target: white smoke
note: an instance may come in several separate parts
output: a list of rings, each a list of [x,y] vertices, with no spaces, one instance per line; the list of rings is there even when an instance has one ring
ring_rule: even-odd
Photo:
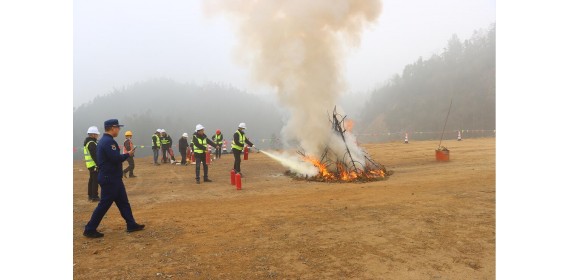
[[[274,152],[270,153],[265,151],[260,151],[263,153],[273,159],[277,161],[290,170],[299,175],[306,175],[311,177],[317,175],[318,169],[312,164],[306,161],[301,160],[301,158],[297,156],[285,153],[280,153]]]
[[[358,46],[363,28],[367,25],[374,22],[380,15],[382,5],[380,0],[234,0],[221,1],[209,0],[204,2],[208,11],[214,12],[221,11],[231,16],[237,22],[239,45],[236,51],[236,58],[250,66],[252,77],[256,82],[274,87],[278,94],[280,102],[290,110],[290,116],[282,132],[283,140],[298,143],[307,155],[318,157],[322,154],[327,146],[337,154],[342,155],[347,151],[341,139],[333,135],[328,120],[340,94],[346,89],[342,71],[346,45]],[[350,148],[355,157],[363,159],[362,152],[357,148],[355,139],[348,139]]]

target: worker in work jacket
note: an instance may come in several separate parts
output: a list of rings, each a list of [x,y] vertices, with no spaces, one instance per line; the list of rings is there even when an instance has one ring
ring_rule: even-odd
[[[196,183],[200,185],[200,163],[202,163],[204,170],[204,182],[212,182],[208,177],[208,166],[206,162],[206,154],[208,151],[207,145],[209,144],[213,146],[218,146],[214,142],[210,140],[204,132],[204,127],[199,124],[196,127],[196,131],[193,135],[192,143],[195,156],[196,164]]]
[[[213,142],[218,146],[216,149],[215,154],[215,158],[217,159],[221,158],[221,147],[223,143],[223,135],[219,129],[218,129],[214,135],[212,137]]]
[[[100,199],[98,192],[98,182],[97,178],[98,174],[97,163],[98,163],[97,158],[96,151],[99,132],[96,126],[93,126],[88,128],[88,137],[84,141],[84,155],[86,166],[89,171],[88,192],[88,201],[99,201]]]
[[[169,162],[168,158],[170,158],[170,154],[167,159],[167,154],[171,148],[172,144],[172,138],[169,136],[163,128],[161,135],[161,142],[162,154],[163,156],[162,161],[163,163],[167,163]]]
[[[160,134],[161,130],[159,129],[157,129],[155,133],[152,136],[152,147],[153,153],[154,165],[160,165],[158,162],[159,151],[161,147]]]
[[[244,177],[240,167],[241,159],[241,154],[246,144],[251,147],[255,147],[253,143],[249,141],[249,140],[245,135],[245,131],[246,127],[245,123],[240,123],[238,126],[238,130],[234,133],[233,140],[231,145],[234,156],[234,170],[236,174],[240,174],[242,178]]]
[[[188,134],[187,133],[183,133],[182,137],[179,140],[178,148],[182,158],[181,163],[181,165],[187,165],[187,159],[186,157],[188,148],[189,148],[188,138]]]
[[[129,174],[129,178],[132,178],[137,177],[133,172],[135,167],[134,156],[134,155],[131,157],[127,158],[128,166],[128,167],[123,170],[123,177],[127,178],[127,173]],[[134,148],[134,145],[132,141],[132,135],[133,137],[132,131],[128,130],[130,131],[126,131],[125,135],[125,139],[123,147],[123,153],[126,153]]]

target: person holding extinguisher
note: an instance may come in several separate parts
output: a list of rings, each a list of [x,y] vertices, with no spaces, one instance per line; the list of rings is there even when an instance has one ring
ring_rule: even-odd
[[[251,142],[249,140],[245,135],[246,124],[241,122],[238,126],[238,130],[233,134],[233,140],[231,145],[234,156],[234,170],[236,174],[240,174],[241,178],[244,178],[244,176],[241,172],[240,164],[241,162],[241,154],[244,149],[246,143],[249,147],[255,147],[255,145]]]
[[[215,159],[220,159],[221,157],[221,153],[223,141],[224,140],[223,135],[220,130],[216,130],[216,132],[217,133],[212,136],[212,140],[217,144],[218,148],[216,148],[215,153]]]
[[[196,131],[193,135],[192,145],[194,146],[193,150],[195,155],[196,165],[196,183],[200,185],[200,163],[202,163],[204,171],[204,176],[203,182],[213,182],[208,177],[208,166],[206,160],[206,153],[208,153],[207,145],[209,144],[212,146],[218,147],[213,141],[208,138],[204,131],[205,127],[200,124],[196,125]]]

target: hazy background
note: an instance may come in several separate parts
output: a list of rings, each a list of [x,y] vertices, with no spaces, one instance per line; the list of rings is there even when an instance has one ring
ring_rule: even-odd
[[[109,118],[118,118],[135,132],[135,143],[149,146],[151,133],[158,128],[166,128],[176,142],[183,132],[191,133],[197,123],[203,123],[209,136],[219,127],[229,139],[239,122],[245,121],[250,129],[247,134],[262,148],[271,147],[288,118],[287,113],[276,101],[274,90],[254,83],[247,67],[237,64],[235,26],[221,15],[206,16],[199,1],[75,1],[73,18],[74,70],[74,147],[81,148],[87,127],[97,125],[102,130],[102,122]],[[378,21],[362,33],[360,47],[350,50],[342,67],[347,86],[338,103],[355,122],[355,131],[362,141],[399,140],[405,132],[423,132],[409,137],[413,139],[437,138],[436,131],[441,131],[451,96],[468,112],[453,108],[446,137],[455,137],[455,130],[486,130],[472,136],[493,134],[495,118],[494,42],[495,1],[396,1],[386,0]],[[143,156],[150,154],[150,149],[140,149],[137,154]],[[453,53],[449,51],[454,45],[459,48]],[[465,87],[466,80],[473,82]],[[76,151],[76,159],[82,156]]]
[[[78,106],[98,96],[138,81],[163,77],[182,82],[215,82],[229,84],[252,93],[269,92],[251,85],[247,69],[236,65],[232,59],[232,52],[236,44],[236,38],[230,22],[223,17],[208,17],[203,14],[201,1],[172,0],[168,1],[128,0],[117,1],[102,0],[98,1],[74,1],[74,107]],[[420,56],[426,57],[441,52],[453,32],[463,39],[469,38],[476,29],[488,27],[495,19],[495,1],[413,0],[384,0],[382,13],[377,24],[363,33],[360,47],[353,50],[347,58],[346,76],[351,92],[364,92],[372,89],[403,69],[405,65],[416,60]]]

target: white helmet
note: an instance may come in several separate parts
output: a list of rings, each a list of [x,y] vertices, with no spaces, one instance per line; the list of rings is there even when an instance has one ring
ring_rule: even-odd
[[[182,135],[183,136],[181,137],[188,138],[188,134],[187,133],[183,133]]]
[[[89,126],[87,133],[90,134],[95,134],[99,135],[100,134],[97,127],[95,126],[91,126],[90,128]]]
[[[238,126],[238,128],[241,128],[246,129],[246,124],[244,123],[240,123]]]
[[[156,130],[156,132],[160,133],[161,131],[160,127],[159,129]]]
[[[205,128],[205,127],[200,124],[196,125],[196,132]]]

